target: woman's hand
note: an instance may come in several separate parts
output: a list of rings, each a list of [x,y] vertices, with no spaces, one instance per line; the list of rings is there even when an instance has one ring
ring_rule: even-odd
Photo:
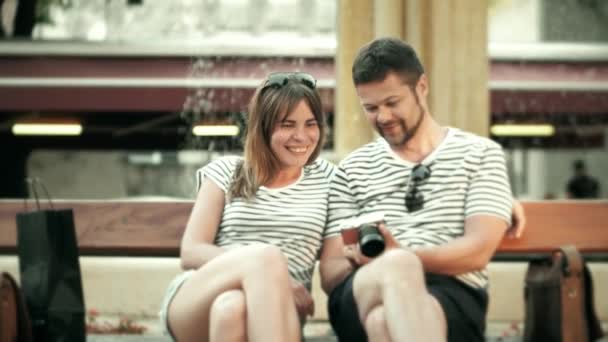
[[[301,322],[305,322],[307,316],[311,316],[314,315],[314,301],[310,293],[303,284],[294,279],[290,277],[291,288],[293,293],[297,311]]]

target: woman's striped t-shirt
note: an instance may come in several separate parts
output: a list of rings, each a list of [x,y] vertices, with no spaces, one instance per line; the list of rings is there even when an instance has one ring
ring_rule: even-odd
[[[271,244],[279,247],[287,258],[289,271],[292,276],[309,288],[315,263],[319,254],[323,239],[328,207],[329,181],[336,169],[334,165],[322,159],[317,159],[314,163],[305,166],[299,180],[285,187],[272,189],[261,186],[254,198],[248,201],[241,198],[235,198],[225,204],[219,228],[215,240],[216,245],[229,248],[254,244]],[[206,165],[197,172],[197,181],[200,186],[203,177],[209,178],[226,193],[234,177],[234,172],[238,163],[242,161],[242,157],[223,157]]]
[[[475,215],[489,215],[498,217],[510,223],[511,218],[512,198],[503,151],[498,144],[488,139],[449,127],[447,135],[437,148],[420,163],[430,168],[431,173],[429,178],[417,185],[424,198],[423,208],[411,213],[406,209],[405,198],[412,169],[416,164],[404,160],[395,154],[385,140],[381,138],[356,150],[341,162],[331,185],[327,236],[339,235],[339,227],[342,220],[373,212],[383,212],[387,226],[402,245],[410,247],[440,245],[463,235],[465,218]],[[478,288],[487,287],[487,277],[485,269],[457,276],[465,283]]]

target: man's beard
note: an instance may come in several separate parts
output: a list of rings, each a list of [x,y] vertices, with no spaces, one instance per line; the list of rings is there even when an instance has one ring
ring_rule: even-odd
[[[376,126],[382,137],[388,142],[390,146],[397,147],[402,147],[406,145],[414,136],[417,132],[423,120],[425,112],[421,105],[418,102],[419,112],[420,114],[416,122],[413,127],[408,130],[407,126],[404,120],[400,119],[398,122],[401,128],[403,133],[401,136],[393,137],[387,137],[379,125]]]

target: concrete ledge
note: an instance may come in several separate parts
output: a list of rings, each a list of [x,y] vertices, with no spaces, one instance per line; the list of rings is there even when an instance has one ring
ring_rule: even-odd
[[[150,318],[156,317],[165,289],[172,278],[180,272],[179,262],[178,258],[136,257],[81,257],[80,261],[83,279],[86,309],[95,309],[103,315],[126,315],[135,317]],[[490,279],[490,304],[488,322],[519,322],[523,320],[524,314],[523,283],[527,264],[522,262],[494,262],[489,265]],[[589,263],[594,279],[596,309],[602,321],[608,321],[608,286],[608,263],[594,263]],[[326,297],[320,287],[318,274],[316,274],[313,283],[313,294],[316,304],[315,320],[327,320]],[[0,256],[0,270],[5,270],[19,278],[18,261],[16,256]]]
[[[152,317],[157,315],[164,292],[171,279],[180,272],[179,262],[178,258],[116,257],[81,257],[80,260],[86,309],[96,309],[101,315],[130,315],[144,317]],[[10,272],[19,280],[18,258],[14,256],[0,256],[0,269]]]

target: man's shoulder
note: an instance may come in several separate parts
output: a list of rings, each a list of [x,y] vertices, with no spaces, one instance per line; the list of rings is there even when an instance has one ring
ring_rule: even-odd
[[[474,133],[454,128],[450,128],[453,132],[452,137],[450,141],[451,145],[457,145],[471,149],[485,150],[492,149],[502,149],[502,146],[498,143],[486,137],[481,136]]]
[[[343,167],[367,161],[376,157],[386,150],[386,142],[381,138],[379,138],[358,148],[353,151],[349,154],[340,162],[340,166]]]

